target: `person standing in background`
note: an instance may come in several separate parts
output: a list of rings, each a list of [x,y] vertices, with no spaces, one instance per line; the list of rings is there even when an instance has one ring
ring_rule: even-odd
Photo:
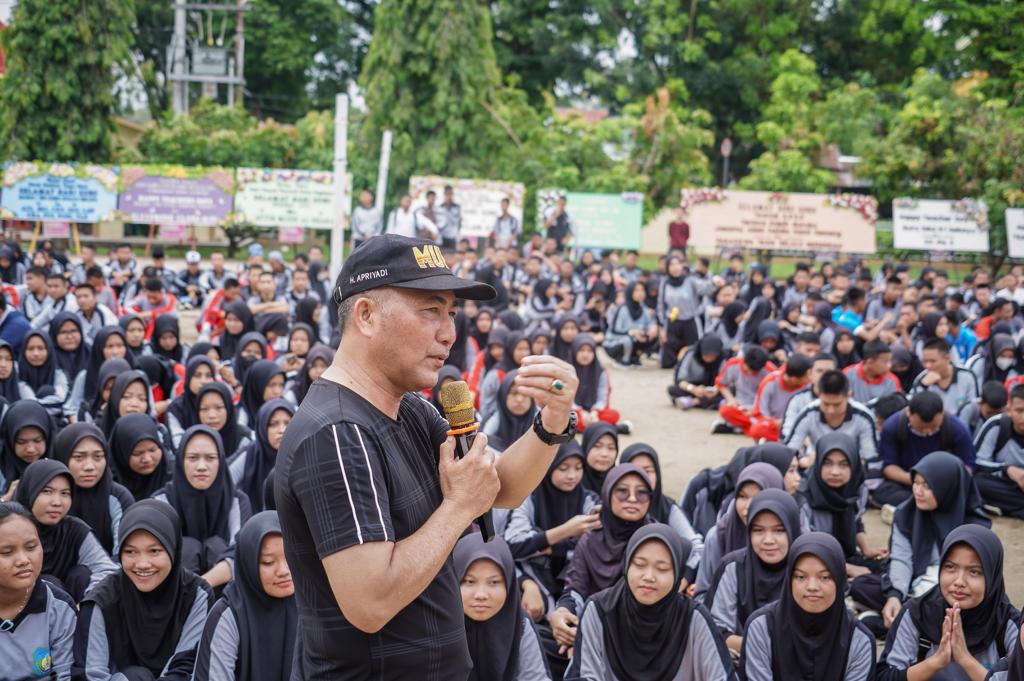
[[[381,234],[383,229],[383,212],[374,205],[374,196],[368,189],[362,189],[359,195],[359,205],[353,210],[351,218],[352,244],[353,250],[370,238]]]
[[[571,241],[574,235],[571,218],[566,211],[567,198],[562,194],[558,198],[554,207],[549,209],[545,214],[544,226],[547,232],[546,238],[555,240],[556,252],[561,253],[565,250],[566,245]]]
[[[671,222],[668,227],[669,237],[669,247],[670,251],[681,251],[685,256],[690,234],[690,226],[685,220],[685,214],[683,210],[679,208],[676,219]]]
[[[445,185],[444,190],[444,199],[437,213],[440,219],[439,226],[441,230],[442,248],[447,251],[455,249],[461,229],[461,206],[454,201],[454,194],[452,185]]]
[[[500,248],[508,248],[517,246],[521,230],[521,226],[519,220],[509,213],[510,200],[506,197],[501,199],[500,203],[501,207],[501,213],[496,220],[490,239],[491,245]]]

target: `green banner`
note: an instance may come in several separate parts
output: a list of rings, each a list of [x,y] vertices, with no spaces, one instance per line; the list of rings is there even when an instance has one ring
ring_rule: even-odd
[[[539,224],[543,225],[543,218],[554,210],[555,202],[560,195],[566,198],[565,210],[569,217],[575,236],[574,245],[589,248],[618,249],[636,250],[640,248],[643,222],[643,193],[608,194],[565,192],[557,190],[539,190],[538,194]]]

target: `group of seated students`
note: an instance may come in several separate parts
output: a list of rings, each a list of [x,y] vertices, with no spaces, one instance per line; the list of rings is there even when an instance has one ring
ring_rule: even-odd
[[[515,370],[528,354],[553,354],[573,364],[580,380],[575,404],[582,434],[559,448],[543,481],[519,508],[495,512],[496,539],[467,533],[454,548],[470,650],[477,679],[941,679],[1012,679],[1024,664],[1019,615],[1004,593],[1002,542],[988,529],[990,512],[1020,515],[1024,470],[1024,386],[1006,359],[1020,360],[1016,303],[1006,308],[1001,290],[973,321],[969,312],[988,287],[980,273],[954,294],[938,272],[904,289],[905,269],[880,280],[877,293],[849,286],[850,272],[837,267],[826,277],[798,265],[790,284],[772,283],[758,267],[746,278],[741,261],[715,277],[700,260],[691,271],[680,253],[661,260],[662,272],[642,272],[633,255],[583,253],[578,264],[540,249],[515,270],[511,249],[488,249],[482,261],[466,253],[450,254],[454,270],[501,286],[496,307],[463,306],[456,318],[456,340],[430,397],[447,381],[466,379],[474,388],[488,444],[498,453],[529,430],[536,406],[515,387]],[[182,345],[177,316],[163,311],[101,326],[90,335],[85,313],[59,310],[37,328],[7,327],[14,303],[4,295],[0,329],[0,598],[0,676],[110,681],[289,680],[298,618],[271,486],[277,449],[296,407],[333,358],[332,340],[320,332],[327,292],[302,287],[323,279],[309,268],[290,270],[281,295],[278,259],[266,270],[253,253],[240,280],[257,288],[246,298],[233,278],[204,293],[197,344]],[[647,443],[619,447],[624,421],[610,403],[611,387],[598,350],[627,367],[650,355],[675,374],[669,393],[675,408],[720,410],[716,430],[745,433],[756,440],[719,467],[699,471],[676,501],[663,490],[662,457]],[[888,549],[870,545],[862,519],[869,504],[887,508],[893,527]],[[950,310],[959,295],[958,326],[932,318],[925,302]],[[973,325],[980,340],[968,349],[959,344]]]

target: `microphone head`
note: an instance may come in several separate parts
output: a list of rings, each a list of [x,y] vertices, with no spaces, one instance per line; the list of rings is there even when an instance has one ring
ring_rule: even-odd
[[[466,381],[454,381],[441,386],[439,393],[438,400],[442,406],[445,418],[453,429],[470,426],[477,420],[471,392]]]

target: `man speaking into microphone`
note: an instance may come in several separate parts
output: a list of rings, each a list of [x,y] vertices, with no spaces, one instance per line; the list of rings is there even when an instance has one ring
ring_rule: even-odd
[[[333,293],[340,312],[341,343],[331,365],[311,387],[279,446],[275,478],[275,495],[282,526],[287,559],[294,577],[299,623],[291,681],[394,680],[465,681],[473,664],[468,653],[459,584],[450,555],[462,532],[493,506],[515,508],[533,491],[548,469],[558,445],[576,434],[575,416],[571,410],[578,379],[571,365],[550,356],[526,357],[516,379],[518,389],[541,408],[532,429],[497,458],[486,450],[486,436],[478,435],[466,456],[458,460],[447,423],[418,392],[433,385],[455,339],[455,299],[491,300],[496,294],[490,286],[456,277],[448,269],[438,247],[426,240],[383,234],[364,243],[345,262]]]

